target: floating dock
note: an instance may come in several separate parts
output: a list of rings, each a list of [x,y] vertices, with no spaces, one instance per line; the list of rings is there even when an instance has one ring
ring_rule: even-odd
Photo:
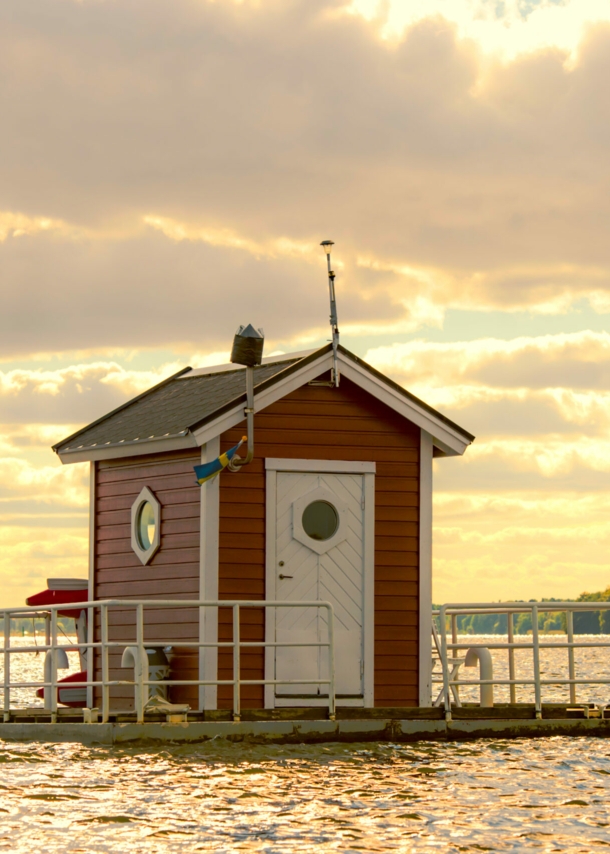
[[[322,719],[311,709],[245,711],[240,721],[231,720],[231,712],[213,712],[189,714],[186,721],[170,722],[162,715],[148,717],[143,723],[136,723],[135,715],[121,714],[114,716],[106,723],[83,723],[83,714],[69,709],[59,709],[55,723],[42,709],[23,710],[14,714],[9,723],[0,723],[0,739],[5,741],[74,742],[90,745],[159,744],[164,742],[203,743],[217,739],[229,741],[268,744],[296,744],[376,741],[385,742],[442,741],[469,740],[480,738],[510,739],[528,737],[573,736],[610,736],[610,718],[585,716],[590,713],[584,707],[574,710],[565,705],[543,704],[542,718],[537,718],[534,705],[524,705],[500,706],[484,710],[477,706],[454,708],[448,721],[442,709],[420,708],[380,708],[371,710],[337,709],[336,720]]]

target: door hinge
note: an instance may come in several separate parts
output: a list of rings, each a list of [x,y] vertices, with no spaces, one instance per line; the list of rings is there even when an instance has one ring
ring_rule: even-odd
[[[360,671],[361,679],[363,678],[364,674],[364,661],[365,660],[361,659],[360,667]]]
[[[363,494],[361,501],[361,509],[364,510],[365,508],[365,498]]]

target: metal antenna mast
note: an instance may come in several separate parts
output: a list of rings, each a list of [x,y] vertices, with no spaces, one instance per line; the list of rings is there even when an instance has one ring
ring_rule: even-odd
[[[332,383],[335,387],[338,387],[340,378],[338,364],[338,355],[339,335],[337,311],[334,279],[335,281],[335,274],[331,267],[331,250],[334,242],[330,240],[324,240],[320,245],[324,248],[327,258],[330,304],[330,322],[332,333],[333,356]]]

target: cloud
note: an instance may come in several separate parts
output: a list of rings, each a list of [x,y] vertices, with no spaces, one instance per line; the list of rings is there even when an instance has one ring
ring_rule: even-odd
[[[581,332],[517,337],[510,340],[483,338],[470,341],[432,342],[419,339],[408,342],[372,348],[366,354],[364,358],[380,370],[388,373],[401,382],[431,387],[453,385],[500,389],[533,389],[558,388],[610,390],[610,337],[608,333],[585,330]]]
[[[16,369],[0,373],[0,424],[47,424],[51,423],[69,425],[87,423],[105,414],[132,397],[151,387],[187,365],[175,363],[161,365],[157,370],[131,370],[115,362],[103,362],[99,361],[55,369]],[[57,428],[60,434],[66,433],[67,426]],[[48,425],[44,434],[50,437],[50,429]],[[60,435],[55,437],[54,442],[60,439]]]
[[[387,0],[382,4],[377,0],[353,0],[350,8],[351,14],[360,14],[369,20],[377,22],[386,38],[394,38],[415,23],[437,15],[455,23],[461,36],[477,41],[482,51],[500,53],[506,58],[548,47],[557,47],[576,54],[584,32],[591,22],[610,21],[610,6],[606,0],[534,0],[528,3],[521,0],[505,0],[501,4],[491,0],[411,0],[407,3],[400,0]]]
[[[34,500],[58,511],[67,507],[80,509],[87,508],[89,497],[88,493],[89,473],[88,464],[78,464],[62,467],[60,463],[46,466],[35,465],[20,457],[0,457],[0,508],[5,505]]]
[[[566,312],[576,299],[589,299],[597,310],[609,311],[610,256],[605,233],[609,214],[606,88],[610,28],[590,11],[576,62],[560,46],[542,50],[535,39],[528,54],[509,61],[484,56],[459,23],[467,12],[482,21],[478,6],[421,4],[398,41],[380,41],[377,24],[339,13],[347,3],[306,0],[244,4],[154,0],[91,3],[68,0],[6,0],[0,11],[0,110],[11,132],[0,139],[0,173],[5,211],[0,217],[0,277],[9,284],[0,321],[0,355],[84,348],[185,344],[190,348],[222,349],[228,305],[255,317],[277,344],[324,336],[326,305],[319,240],[330,236],[337,241],[341,321],[353,335],[406,332],[423,325],[440,325],[446,307],[529,309],[544,312]],[[510,25],[533,29],[556,13],[546,7]]]
[[[487,601],[552,596],[573,599],[586,590],[604,589],[608,583],[607,551],[610,545],[609,496],[556,490],[552,493],[532,491],[526,495],[501,493],[473,494],[468,491],[447,493],[437,491],[434,501],[434,601]]]
[[[88,575],[88,547],[87,530],[86,523],[82,532],[59,530],[52,526],[36,529],[35,536],[30,528],[18,526],[0,528],[0,607],[18,607],[25,604],[26,597],[46,588],[46,577],[73,577],[86,579]]]

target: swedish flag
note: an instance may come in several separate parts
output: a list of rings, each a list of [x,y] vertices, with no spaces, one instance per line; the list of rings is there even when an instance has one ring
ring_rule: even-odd
[[[194,467],[198,484],[201,485],[212,479],[227,466],[247,437],[244,436],[238,444],[221,455],[214,461]]]

